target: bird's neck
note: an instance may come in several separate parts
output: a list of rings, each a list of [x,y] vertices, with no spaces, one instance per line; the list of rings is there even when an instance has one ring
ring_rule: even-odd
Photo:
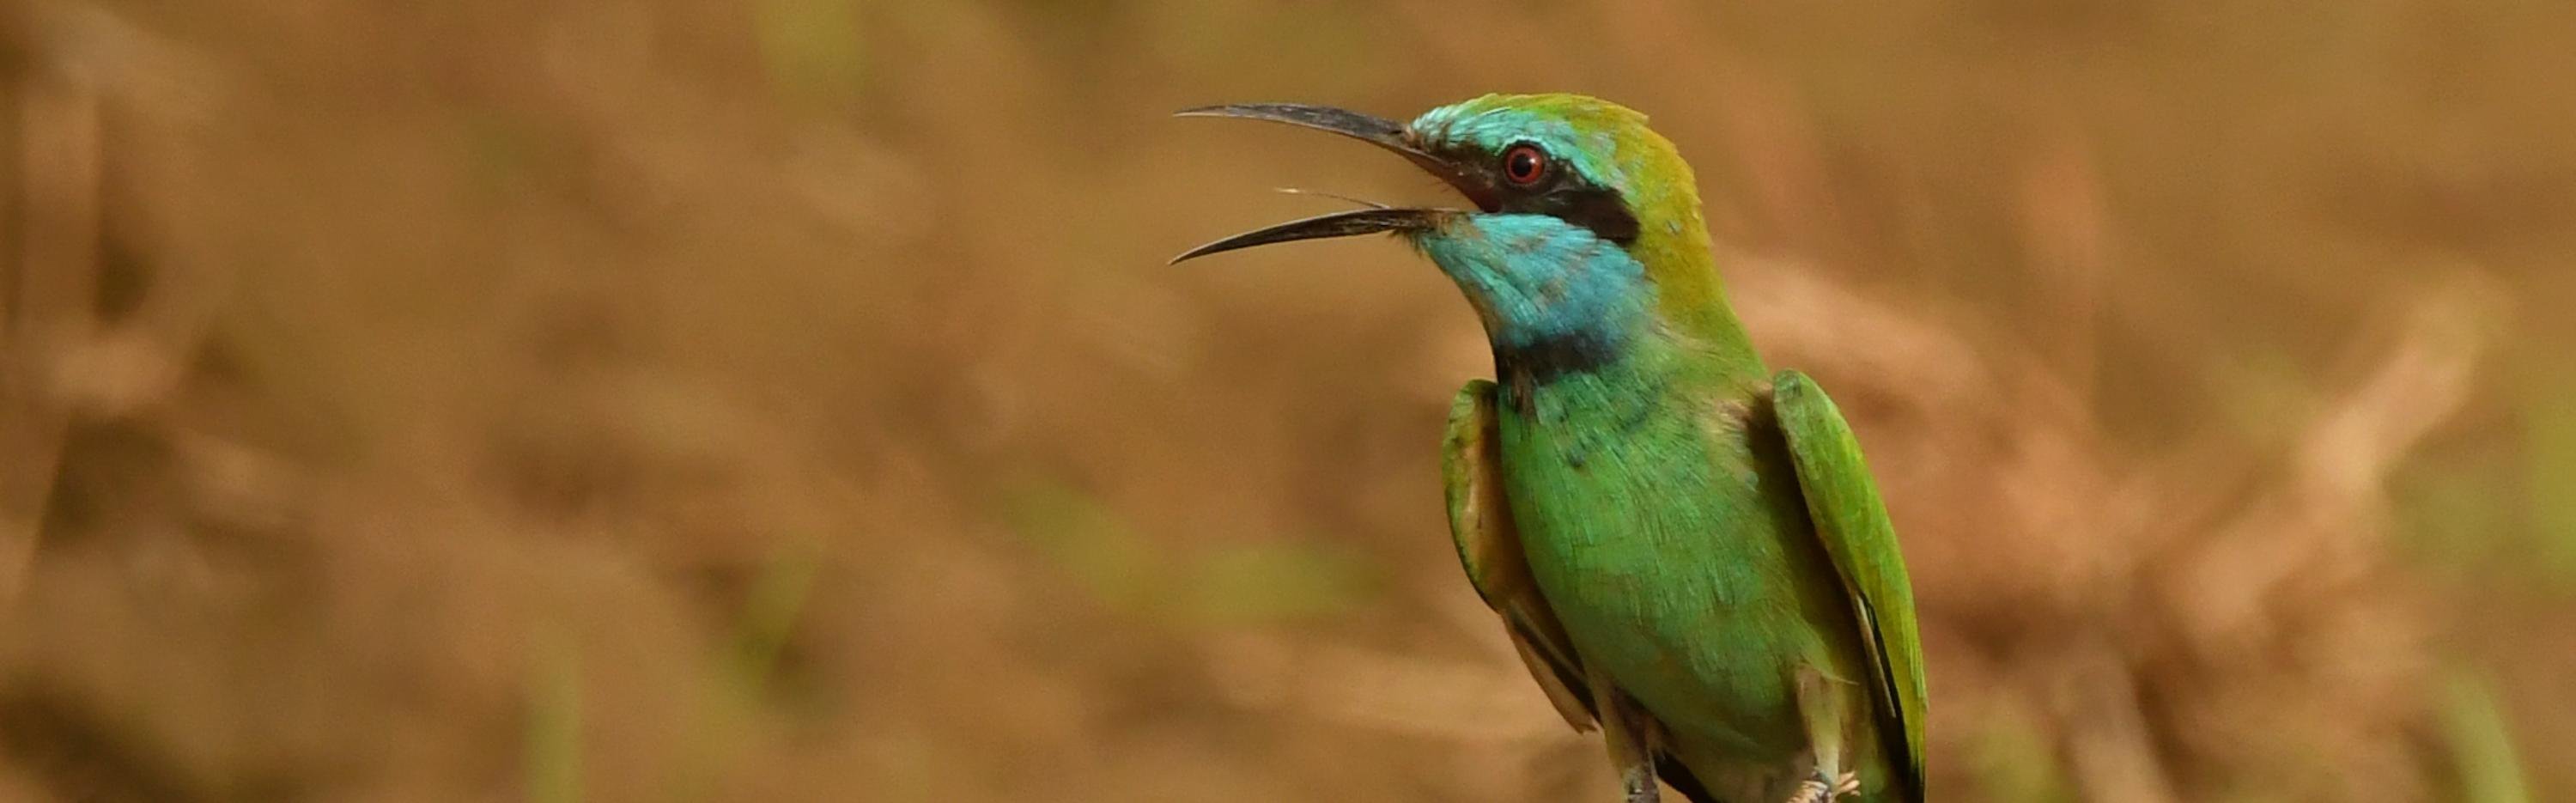
[[[1630,325],[1611,331],[1581,330],[1551,339],[1516,344],[1498,339],[1494,342],[1495,369],[1502,404],[1530,421],[1561,424],[1579,420],[1608,420],[1632,424],[1670,410],[1677,399],[1701,403],[1744,398],[1760,393],[1766,377],[1760,360],[1738,337],[1732,347],[1720,347],[1648,312]]]
[[[1708,361],[1696,358],[1664,331],[1650,328],[1632,332],[1622,339],[1556,344],[1543,348],[1495,346],[1495,365],[1500,403],[1524,420],[1542,425],[1587,427],[1612,422],[1623,431],[1670,409],[1674,399],[1704,398],[1730,384],[1710,374]]]
[[[1474,216],[1463,229],[1418,238],[1415,243],[1458,284],[1480,316],[1494,350],[1498,379],[1528,387],[1542,386],[1565,376],[1591,374],[1615,366],[1644,371],[1667,365],[1719,390],[1751,389],[1766,380],[1768,375],[1728,302],[1696,203],[1675,203],[1687,212],[1650,218],[1635,240],[1623,245],[1605,241],[1550,216],[1518,214]]]
[[[1674,348],[1691,356],[1684,361],[1726,390],[1752,390],[1768,382],[1769,373],[1731,304],[1712,244],[1694,201],[1677,205],[1688,213],[1646,226],[1629,249],[1656,287],[1652,316]]]
[[[1730,396],[1754,391],[1768,380],[1768,371],[1728,303],[1711,261],[1702,250],[1697,263],[1649,266],[1657,280],[1604,292],[1564,291],[1563,296],[1600,298],[1604,302],[1571,315],[1561,305],[1549,305],[1537,316],[1486,320],[1498,381],[1524,398],[1567,379],[1583,379],[1586,385],[1685,386],[1698,393]]]

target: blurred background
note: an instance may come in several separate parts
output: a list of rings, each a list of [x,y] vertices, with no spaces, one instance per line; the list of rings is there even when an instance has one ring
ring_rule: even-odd
[[[1437,271],[1383,239],[1303,244],[1166,267],[1188,245],[1336,205],[1267,191],[1286,184],[1395,202],[1442,200],[1438,183],[1370,148],[1278,126],[1168,118],[1185,105],[1267,99],[1335,104],[1399,118],[1487,91],[1582,90],[1641,108],[1693,159],[1735,299],[1773,364],[1806,368],[1842,401],[1873,461],[1913,566],[1931,665],[1934,799],[1992,801],[2576,801],[2576,368],[2576,4],[2370,0],[2332,4],[1907,0],[1872,4],[1177,2],[21,0],[0,10],[0,800],[1608,801],[1599,745],[1557,722],[1460,576],[1441,519],[1435,450],[1450,393],[1491,366],[1472,315]]]

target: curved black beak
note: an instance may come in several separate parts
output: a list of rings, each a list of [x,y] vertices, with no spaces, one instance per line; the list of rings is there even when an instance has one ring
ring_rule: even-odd
[[[1196,247],[1171,259],[1171,264],[1211,254],[1263,245],[1301,240],[1343,237],[1382,232],[1411,232],[1431,229],[1454,210],[1415,208],[1366,208],[1329,214],[1288,222],[1232,236]]]
[[[1367,114],[1333,107],[1277,103],[1223,104],[1187,109],[1174,113],[1179,117],[1222,117],[1271,121],[1333,133],[1371,143],[1402,156],[1427,171],[1446,177],[1455,172],[1445,161],[1416,147],[1404,124]]]
[[[1221,117],[1271,121],[1328,132],[1364,141],[1406,158],[1410,162],[1452,184],[1482,206],[1485,200],[1480,193],[1491,193],[1481,183],[1440,157],[1420,149],[1405,126],[1383,118],[1338,108],[1295,104],[1262,103],[1217,105],[1187,109],[1174,114],[1183,117]],[[1173,263],[1220,252],[1274,243],[1375,233],[1427,230],[1458,210],[1419,208],[1369,208],[1336,213],[1285,223],[1225,238],[1190,250],[1172,259]]]

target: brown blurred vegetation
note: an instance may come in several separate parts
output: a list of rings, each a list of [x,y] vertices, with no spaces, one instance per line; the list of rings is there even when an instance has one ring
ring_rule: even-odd
[[[1694,158],[1737,301],[1773,362],[1816,373],[1854,416],[1907,542],[1932,660],[1935,798],[2007,801],[2519,801],[2576,799],[2576,370],[2576,88],[2576,5],[2379,0],[2317,5],[1906,0],[1887,4],[1174,3],[597,0],[589,3],[27,0],[0,9],[0,796],[0,800],[1608,800],[1598,747],[1557,724],[1459,578],[1438,517],[1434,449],[1448,393],[1489,368],[1471,317],[1436,273],[1384,242],[1321,243],[1165,268],[1183,246],[1316,207],[1262,190],[1283,183],[1405,201],[1438,193],[1394,160],[1307,134],[1164,117],[1203,102],[1301,99],[1400,115],[1490,90],[1586,90],[1642,108]]]

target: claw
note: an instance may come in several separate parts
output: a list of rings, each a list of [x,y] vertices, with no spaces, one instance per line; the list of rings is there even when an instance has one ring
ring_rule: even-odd
[[[1800,783],[1786,803],[1828,803],[1832,792],[1822,781],[1810,779]]]
[[[1661,796],[1657,780],[1650,770],[1632,770],[1622,773],[1623,803],[1659,803]]]
[[[1801,782],[1786,803],[1830,803],[1843,796],[1856,793],[1860,786],[1856,774],[1846,772],[1829,784],[1823,778],[1814,778]]]

